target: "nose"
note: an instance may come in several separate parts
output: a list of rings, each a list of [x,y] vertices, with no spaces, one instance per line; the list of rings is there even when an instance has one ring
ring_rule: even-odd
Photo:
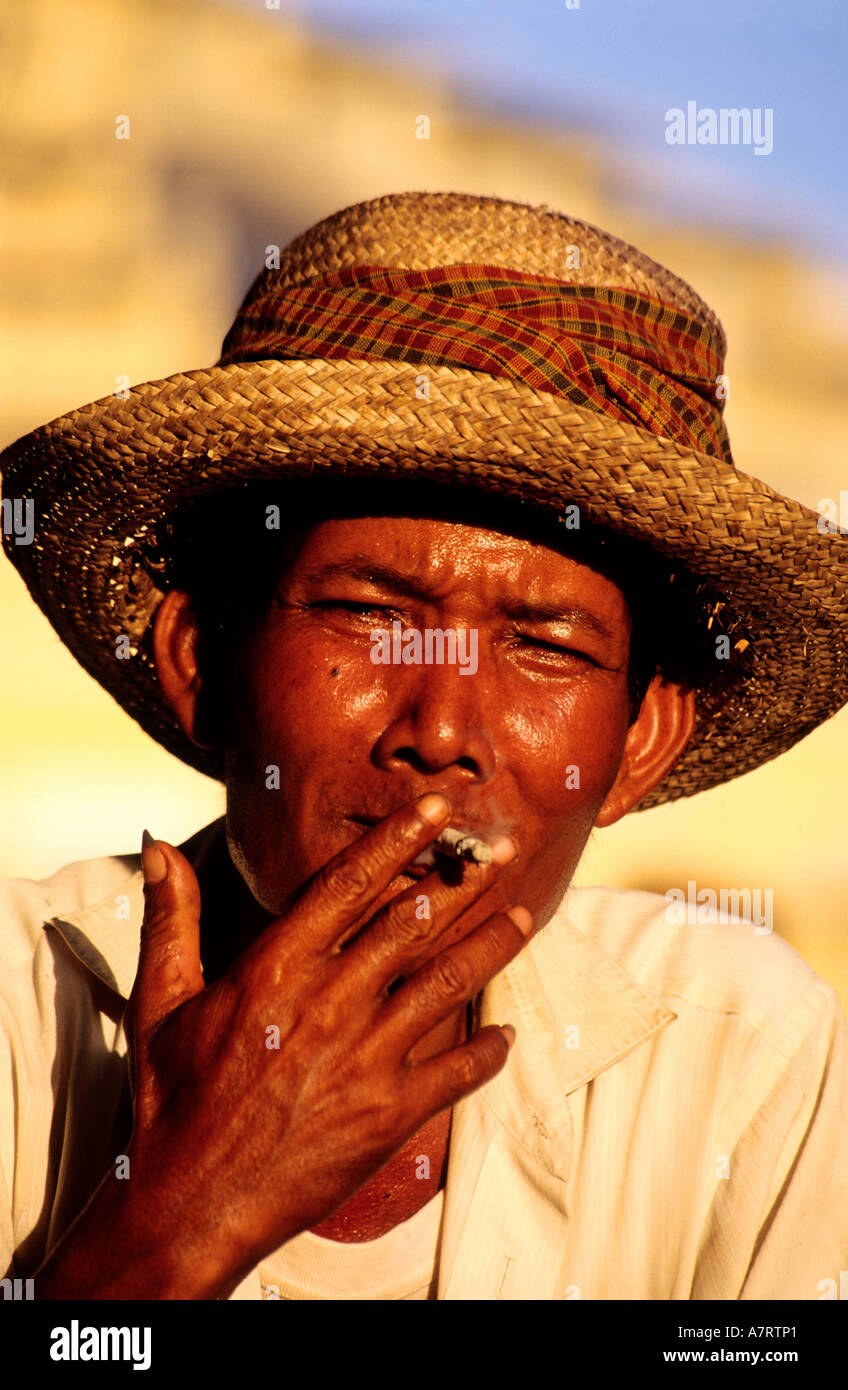
[[[413,767],[417,772],[429,775],[449,773],[456,782],[484,784],[494,775],[497,760],[491,737],[487,731],[484,716],[486,678],[481,668],[465,676],[457,666],[431,665],[418,668],[395,666],[391,674],[398,682],[399,696],[393,707],[393,717],[376,743],[373,756],[378,766],[387,771],[403,771]]]

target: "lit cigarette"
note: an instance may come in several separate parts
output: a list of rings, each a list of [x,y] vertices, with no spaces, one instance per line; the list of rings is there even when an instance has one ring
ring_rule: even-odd
[[[493,858],[491,846],[475,836],[447,827],[433,843],[434,850],[460,858],[467,859],[480,864],[492,863]]]

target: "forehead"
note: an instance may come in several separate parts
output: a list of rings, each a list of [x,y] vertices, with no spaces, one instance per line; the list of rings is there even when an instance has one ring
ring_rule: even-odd
[[[288,576],[305,584],[349,580],[366,584],[370,579],[390,586],[391,580],[406,577],[415,588],[435,599],[464,594],[490,607],[498,607],[500,601],[518,599],[539,603],[580,597],[600,605],[607,614],[626,613],[626,602],[620,588],[610,579],[568,551],[567,539],[559,548],[539,540],[463,520],[377,515],[328,519],[314,524],[293,539],[287,567]]]

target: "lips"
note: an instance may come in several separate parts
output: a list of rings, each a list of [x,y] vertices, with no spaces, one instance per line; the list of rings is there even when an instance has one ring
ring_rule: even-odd
[[[402,872],[417,880],[424,877],[436,864],[438,858],[444,862],[445,854],[437,855],[434,845],[430,844],[424,848]],[[482,837],[481,832],[465,823],[450,821],[448,827],[457,831],[462,835]],[[377,823],[379,817],[351,816],[350,820],[359,825],[369,828]]]
[[[432,843],[420,851],[413,861],[398,873],[397,878],[407,877],[416,882],[421,880],[439,864],[444,865],[448,863],[458,865],[464,861],[444,854],[438,854]],[[351,822],[368,829],[378,823],[378,817],[370,816],[352,816],[348,818]],[[480,836],[480,832],[464,823],[450,821],[449,826],[464,835]]]
[[[423,849],[412,863],[416,865],[424,865],[431,869],[440,858],[444,863],[444,859],[465,859],[465,854],[457,854],[446,846],[441,846],[438,839]],[[460,840],[465,837],[486,843],[477,833],[464,826],[453,826],[447,827],[457,832]]]

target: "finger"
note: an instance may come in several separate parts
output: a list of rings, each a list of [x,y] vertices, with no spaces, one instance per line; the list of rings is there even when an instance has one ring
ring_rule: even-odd
[[[145,831],[142,854],[145,908],[141,931],[138,967],[130,999],[130,1012],[136,1034],[142,1036],[151,1031],[181,1003],[204,989],[200,955],[200,890],[193,868],[179,850],[165,842],[153,840]]]
[[[488,1025],[477,1032],[467,1042],[434,1057],[409,1066],[407,1070],[406,1086],[411,1109],[418,1109],[422,1117],[421,1124],[442,1110],[454,1105],[489,1081],[501,1071],[507,1060],[511,1044],[510,1038],[496,1025]],[[514,1039],[514,1029],[509,1029]]]
[[[437,870],[426,876],[386,906],[346,950],[351,970],[360,976],[372,980],[377,995],[399,975],[408,974],[434,946],[448,926],[458,918],[497,881],[506,866],[515,859],[517,852],[514,842],[506,835],[492,843],[493,861],[487,865],[463,864],[461,883],[447,883]]]
[[[517,955],[533,931],[533,919],[524,907],[513,907],[507,911],[494,914],[461,941],[441,951],[406,980],[386,1002],[380,1013],[378,1027],[382,1044],[404,1057],[417,1041],[479,992],[489,980]]]
[[[295,923],[299,941],[319,952],[334,946],[356,919],[366,912],[396,875],[405,867],[435,838],[451,814],[450,803],[441,795],[429,794],[400,808],[367,830],[360,839],[337,854],[309,881],[291,911],[267,928],[261,937],[262,951],[274,949],[281,936],[291,931]]]

